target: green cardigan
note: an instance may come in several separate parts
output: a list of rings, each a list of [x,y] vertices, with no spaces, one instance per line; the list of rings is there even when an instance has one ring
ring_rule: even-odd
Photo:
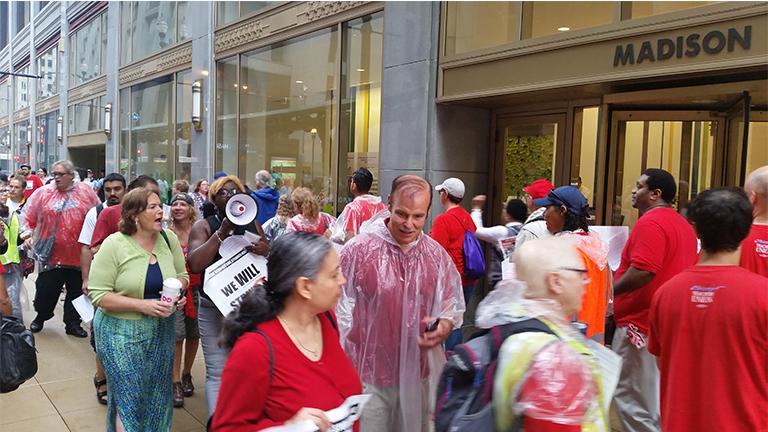
[[[103,242],[92,263],[89,275],[88,292],[94,306],[98,306],[103,298],[108,293],[113,293],[143,300],[147,270],[150,263],[151,254],[137,244],[131,236],[118,232],[111,235]],[[171,230],[165,230],[169,241],[170,247],[159,233],[152,252],[157,258],[164,279],[174,277],[189,282],[184,255],[177,237]],[[103,309],[104,313],[117,318],[136,320],[142,317],[139,312],[110,312]]]

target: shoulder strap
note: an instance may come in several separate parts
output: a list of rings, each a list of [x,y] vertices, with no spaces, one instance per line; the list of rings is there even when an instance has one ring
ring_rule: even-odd
[[[254,328],[255,329],[247,330],[247,332],[256,333],[262,336],[267,344],[268,348],[269,360],[269,381],[268,385],[271,386],[275,364],[273,347],[269,338],[266,334],[259,330]],[[212,413],[207,422],[206,429],[208,431],[212,431],[213,418],[216,412]]]
[[[454,217],[459,223],[465,231],[471,231],[465,227],[463,222],[455,215],[453,213],[445,212],[445,214],[448,214]]]
[[[332,313],[330,311],[326,311],[325,314],[325,315],[331,324],[334,330],[336,330],[338,333],[338,329],[337,324],[334,318]]]
[[[535,318],[532,318],[527,320],[506,324],[501,326],[493,327],[491,330],[491,358],[496,358],[503,342],[510,336],[521,333],[532,332],[548,333],[557,336],[550,327],[540,320]]]
[[[168,236],[164,229],[163,228],[160,232],[161,237],[162,236],[166,243],[169,249],[171,248]]]
[[[98,219],[99,214],[101,213],[104,208],[104,204],[102,203],[100,203],[96,208],[96,218]]]

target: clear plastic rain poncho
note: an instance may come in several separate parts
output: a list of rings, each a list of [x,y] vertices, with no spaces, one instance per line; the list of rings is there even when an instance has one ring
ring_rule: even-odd
[[[465,307],[460,276],[448,254],[438,243],[423,234],[404,251],[396,242],[385,225],[377,215],[376,219],[344,246],[340,255],[340,265],[347,282],[336,310],[343,346],[366,387],[373,386],[379,391],[391,395],[395,405],[385,413],[376,412],[376,417],[387,417],[393,431],[418,431],[430,423],[436,384],[445,362],[445,355],[441,345],[423,351],[418,344],[418,338],[425,330],[424,318],[437,317],[453,322],[455,328],[460,328]],[[375,406],[368,404],[364,419]]]
[[[53,183],[39,188],[31,195],[22,211],[22,231],[33,230],[33,250],[40,265],[40,271],[45,271],[57,267],[80,267],[80,245],[78,241],[86,213],[100,202],[97,196],[89,186],[83,183],[73,182],[69,191],[60,191]]]
[[[351,203],[346,205],[336,221],[331,240],[338,243],[344,243],[346,238],[346,233],[351,232],[355,235],[359,234],[360,228],[363,223],[374,217],[379,213],[386,210],[386,206],[382,201],[381,197],[368,194],[357,196]]]
[[[573,346],[582,346],[584,350],[589,350],[581,343],[583,336],[571,326],[558,303],[554,300],[524,299],[525,283],[517,280],[504,280],[477,306],[476,323],[477,328],[488,328],[535,318],[543,319],[556,326],[559,342],[543,344],[515,386],[504,386],[506,375],[520,365],[520,359],[544,338],[552,339],[550,335],[532,332],[513,335],[505,341],[499,354],[497,372],[495,377],[493,398],[497,425],[501,422],[511,422],[511,416],[523,415],[538,420],[568,425],[593,425],[596,431],[606,431],[605,418],[601,412],[595,364],[582,353],[576,350]],[[495,404],[503,404],[501,408]]]

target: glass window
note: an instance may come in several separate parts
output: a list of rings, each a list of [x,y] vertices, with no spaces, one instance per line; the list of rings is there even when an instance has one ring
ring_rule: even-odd
[[[190,33],[188,13],[188,2],[156,1],[152,2],[121,2],[121,35],[122,41],[120,51],[121,64],[125,64],[142,59],[190,37]]]
[[[446,28],[445,51],[446,55],[458,54],[475,50],[497,46],[517,40],[519,36],[519,2],[484,2],[452,1],[446,3]]]
[[[25,120],[25,121],[14,124],[14,134],[16,139],[15,152],[15,162],[20,163],[29,163],[29,147],[31,144],[32,136],[31,138],[30,124],[29,120]]]
[[[15,88],[15,95],[14,112],[27,107],[30,105],[29,83],[30,77],[14,76]],[[30,70],[28,65],[17,71],[17,73],[24,74],[29,74]]]
[[[15,12],[15,24],[14,35],[22,31],[29,21],[30,15],[29,5],[27,1],[14,1],[10,2]]]
[[[131,59],[131,41],[132,25],[133,21],[132,16],[132,2],[126,1],[120,3],[120,39],[119,43],[120,47],[120,64],[122,65],[130,63]]]
[[[507,125],[502,125],[505,143],[503,151],[503,195],[505,203],[509,198],[521,198],[525,195],[522,188],[537,179],[554,179],[554,170],[556,151],[560,135],[559,131],[560,123],[533,118]]]
[[[119,150],[119,172],[127,178],[134,178],[129,174],[130,162],[130,128],[133,121],[133,116],[130,110],[130,88],[123,88],[119,94],[119,127],[120,131]]]
[[[9,1],[0,1],[0,23],[8,23],[8,15]],[[0,32],[0,51],[7,45],[8,41],[8,30],[4,27]]]
[[[595,209],[595,197],[597,181],[596,177],[597,169],[597,147],[599,132],[599,120],[600,116],[599,107],[576,108],[574,115],[574,125],[570,184],[578,188],[587,199],[591,209]]]
[[[557,34],[564,32],[609,24],[614,21],[614,2],[588,1],[570,2],[556,1],[536,2],[525,2],[523,6],[523,38],[534,38]]]
[[[233,57],[217,63],[216,117],[216,136],[214,154],[215,170],[230,173],[237,173],[237,158],[236,154],[237,136],[238,59]]]
[[[68,107],[68,134],[77,134],[95,131],[100,129],[99,121],[101,109],[100,98],[95,98],[90,100],[74,104]]]
[[[337,72],[336,63],[338,48],[335,26],[242,55],[239,82],[235,81],[240,97],[238,158],[240,177],[250,181],[258,170],[267,169],[278,175],[287,191],[296,186],[308,186],[319,198],[324,209],[332,208],[331,190],[332,184],[331,160],[333,130],[336,124],[333,95]]]
[[[74,85],[78,85],[100,76],[104,70],[105,59],[101,52],[105,50],[106,16],[106,12],[93,19],[70,36],[70,75]]]
[[[189,20],[188,16],[189,6],[189,2],[185,1],[181,1],[177,3],[178,11],[178,41],[180,42],[186,40],[190,38],[190,30],[188,24]]]
[[[631,2],[622,2],[623,15],[623,19],[638,18],[657,15],[682,10],[699,7],[711,4],[718,3],[714,1],[633,1]],[[629,11],[627,11],[626,5],[630,6]]]
[[[245,16],[272,5],[278,2],[273,1],[244,1],[240,2],[236,1],[220,1],[215,3],[217,4],[217,27],[236,20],[240,17]]]
[[[58,145],[58,141],[56,133],[57,127],[57,121],[59,114],[58,110],[37,117],[38,139],[38,148],[37,161],[40,166],[51,167],[52,164],[59,159],[57,151]]]
[[[712,167],[714,143],[718,123],[713,121],[660,121],[619,121],[619,152],[617,163],[614,206],[612,216],[612,224],[632,227],[637,220],[639,214],[632,208],[631,192],[644,168],[661,168],[671,173],[678,182],[678,195],[675,203],[678,211],[682,211],[698,193],[712,186]]]
[[[7,79],[0,83],[0,117],[7,116],[11,112],[10,107],[10,81],[11,80]]]
[[[38,74],[43,77],[37,80],[38,90],[38,99],[44,99],[50,97],[58,93],[58,44],[54,44],[51,48],[38,57],[37,62]]]
[[[344,57],[342,63],[342,85],[340,119],[338,175],[337,180],[337,212],[353,199],[348,190],[347,176],[363,166],[374,174],[374,182],[371,190],[371,194],[378,194],[379,188],[378,177],[380,138],[381,92],[382,77],[383,13],[376,14],[351,21],[345,24],[344,47]]]
[[[11,149],[11,135],[10,126],[0,127],[0,169],[5,170],[9,170],[11,165],[10,161],[12,152]]]
[[[130,146],[131,150],[131,163],[132,177],[141,174],[148,174],[156,179],[172,183],[174,174],[173,147],[174,138],[172,108],[173,98],[173,76],[170,75],[131,87],[131,105],[132,113]]]
[[[192,107],[192,85],[193,83],[191,71],[185,71],[177,74],[176,89],[176,123],[175,130],[176,158],[175,179],[183,179],[191,182],[191,164],[197,159],[192,153],[192,125],[191,121]]]

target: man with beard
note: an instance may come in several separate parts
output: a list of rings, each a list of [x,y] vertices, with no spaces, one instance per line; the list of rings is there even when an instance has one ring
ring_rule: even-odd
[[[91,241],[98,216],[105,208],[115,206],[121,203],[121,201],[126,191],[126,182],[124,177],[118,173],[112,173],[104,178],[103,189],[106,201],[90,209],[86,215],[80,234],[78,242],[80,243],[80,260],[83,281],[82,288],[84,294],[88,294],[88,277],[93,256],[90,246]],[[96,374],[94,378],[94,385],[96,386],[97,398],[101,404],[107,404],[106,393],[107,395],[105,371],[97,354],[96,359]],[[95,351],[95,338],[93,330],[93,324],[91,324],[91,343]]]

